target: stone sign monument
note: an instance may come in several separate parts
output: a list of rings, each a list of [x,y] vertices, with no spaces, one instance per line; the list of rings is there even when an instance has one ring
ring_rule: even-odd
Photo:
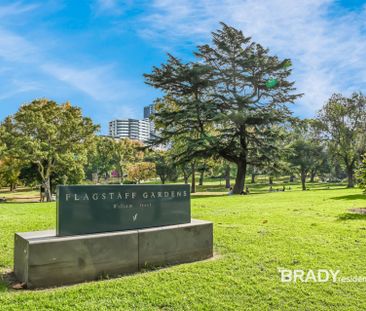
[[[39,231],[15,234],[14,271],[17,278],[29,288],[56,286],[98,279],[108,276],[134,273],[144,268],[168,265],[199,260],[212,257],[213,251],[213,224],[207,221],[191,220],[190,207],[190,192],[189,185],[102,185],[92,186],[77,185],[73,186],[57,186],[57,213],[56,230]]]

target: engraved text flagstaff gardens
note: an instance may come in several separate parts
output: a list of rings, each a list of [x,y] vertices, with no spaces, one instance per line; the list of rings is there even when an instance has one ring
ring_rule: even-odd
[[[134,229],[186,223],[190,222],[190,198],[189,185],[103,185],[91,186],[80,185],[76,186],[59,186],[57,190],[57,235],[61,236]]]

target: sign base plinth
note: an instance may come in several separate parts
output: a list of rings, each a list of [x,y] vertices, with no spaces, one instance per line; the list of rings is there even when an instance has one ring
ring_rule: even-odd
[[[192,219],[190,223],[134,230],[101,233],[93,234],[58,237],[54,230],[19,233],[15,233],[14,266],[15,277],[21,282],[26,284],[27,288],[41,288],[78,283],[114,276],[134,273],[149,268],[203,260],[213,256],[213,226],[212,222]]]

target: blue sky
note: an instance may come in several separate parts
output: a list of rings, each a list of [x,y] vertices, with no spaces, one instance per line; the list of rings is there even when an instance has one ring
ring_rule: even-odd
[[[143,106],[150,104],[160,93],[145,84],[142,74],[151,71],[152,66],[164,62],[168,51],[187,61],[192,59],[191,52],[197,44],[209,42],[210,32],[218,28],[221,21],[242,29],[245,34],[270,49],[271,53],[293,60],[293,77],[299,92],[304,92],[305,96],[293,107],[295,114],[304,117],[312,117],[333,92],[341,92],[347,95],[356,90],[366,91],[366,2],[354,0],[343,1],[323,0],[181,0],[120,1],[116,0],[36,0],[12,1],[0,0],[0,119],[15,112],[20,105],[40,97],[47,97],[60,102],[70,100],[72,104],[82,107],[84,113],[102,126],[102,132],[106,134],[108,121],[112,119],[130,117],[141,118]]]

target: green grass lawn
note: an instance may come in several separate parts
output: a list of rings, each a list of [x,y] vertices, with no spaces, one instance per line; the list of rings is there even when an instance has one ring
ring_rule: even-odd
[[[311,191],[299,191],[297,186],[293,186],[291,191],[269,193],[266,186],[253,186],[253,194],[246,196],[196,196],[192,198],[192,213],[194,218],[214,221],[214,245],[216,256],[213,260],[181,265],[119,278],[51,289],[34,291],[26,290],[15,291],[8,288],[4,280],[0,285],[0,310],[206,310],[354,310],[366,309],[366,283],[281,283],[278,268],[313,270],[322,269],[341,270],[340,276],[366,276],[366,216],[349,214],[348,209],[355,207],[366,207],[366,198],[359,189],[347,189],[320,184],[310,185]],[[50,203],[0,204],[0,272],[3,277],[13,266],[13,234],[17,231],[41,230],[55,227],[55,203]],[[209,183],[208,188],[215,188]]]

